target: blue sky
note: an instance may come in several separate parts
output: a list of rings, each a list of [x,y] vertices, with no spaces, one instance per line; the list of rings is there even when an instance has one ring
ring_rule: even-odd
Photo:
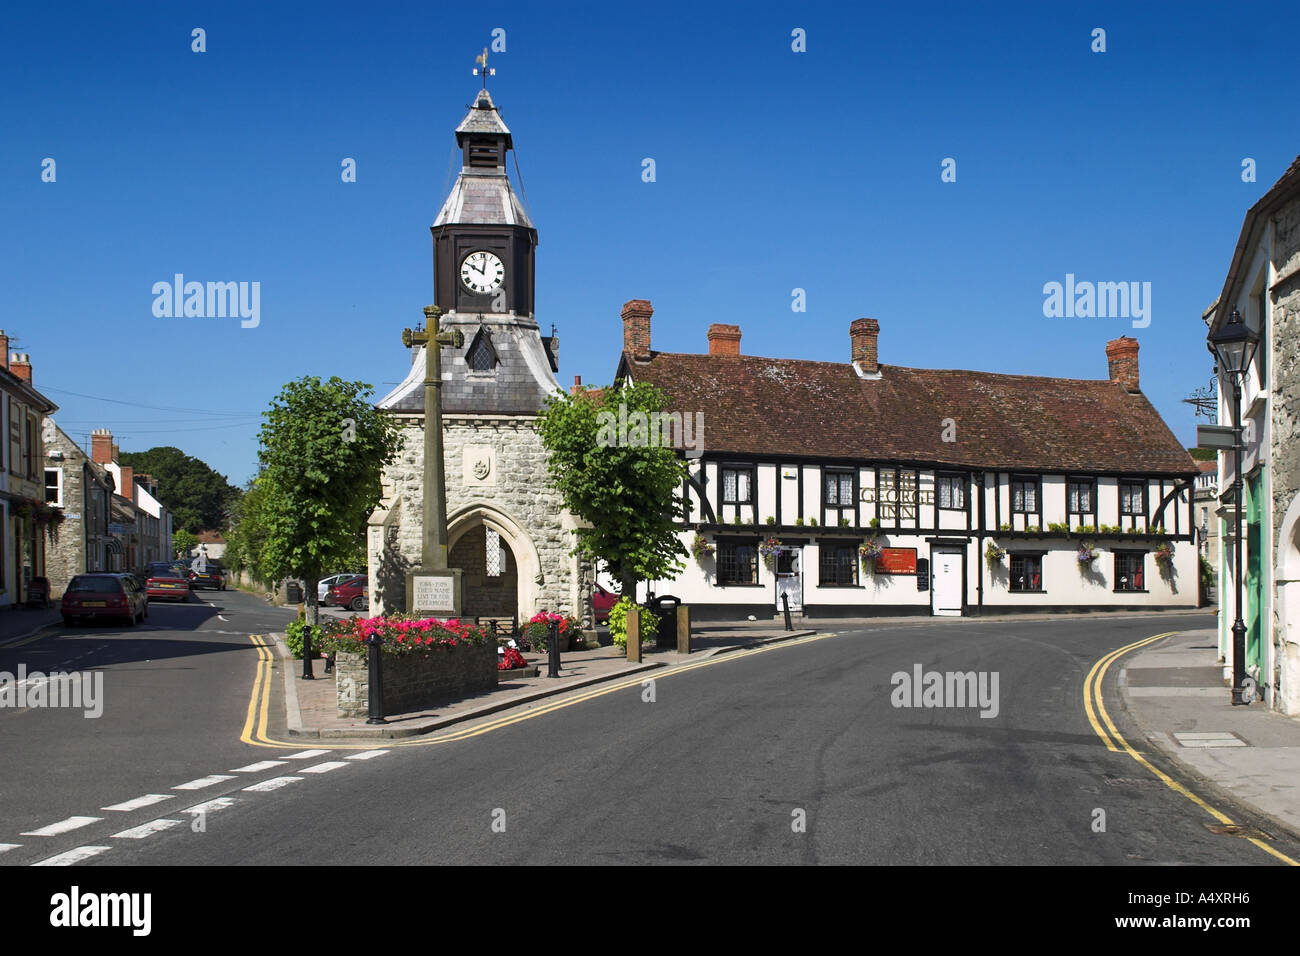
[[[1300,133],[1281,111],[1270,25],[1290,19],[1283,3],[926,5],[710,4],[316,4],[226,3],[27,4],[10,10],[0,45],[0,220],[0,324],[32,358],[36,383],[61,405],[58,421],[86,446],[91,428],[110,427],[125,451],[174,444],[242,484],[255,470],[258,416],[286,381],[308,374],[372,382],[379,397],[410,368],[400,337],[432,299],[430,225],[455,174],[452,133],[480,84],[469,71],[496,27],[507,31],[490,89],[513,133],[530,209],[539,229],[537,319],[561,334],[561,381],[608,382],[621,349],[620,305],[629,298],[652,299],[655,349],[704,352],[709,322],[739,323],[744,353],[847,362],[849,322],[862,315],[879,319],[882,363],[1104,379],[1106,340],[1128,333],[1140,339],[1143,390],[1185,444],[1193,444],[1195,419],[1180,400],[1211,377],[1200,314],[1219,292],[1244,214],[1300,151]],[[242,329],[238,319],[154,317],[152,286],[178,273],[190,279],[261,282],[261,324]],[[1125,318],[1044,318],[1044,282],[1078,280],[1151,282],[1151,326],[1135,330]],[[342,158],[356,158],[357,183],[340,182]],[[941,161],[956,159],[957,182],[941,183]],[[207,53],[191,52],[192,28],[205,29]],[[807,312],[791,312],[792,289],[806,289]],[[1256,160],[1258,182],[1241,181],[1245,157]],[[44,158],[56,160],[56,182],[40,181]],[[806,30],[806,53],[791,51],[793,29]],[[656,160],[656,182],[641,181],[643,158]],[[1106,30],[1106,53],[1091,52],[1096,27]]]

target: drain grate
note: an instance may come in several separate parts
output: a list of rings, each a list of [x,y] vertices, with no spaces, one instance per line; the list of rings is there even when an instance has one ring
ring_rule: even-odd
[[[1232,824],[1206,823],[1206,829],[1215,834],[1272,841],[1274,837],[1270,834],[1258,828],[1244,825]]]

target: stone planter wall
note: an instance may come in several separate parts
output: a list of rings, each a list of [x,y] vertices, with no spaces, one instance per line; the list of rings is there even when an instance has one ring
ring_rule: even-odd
[[[497,684],[497,655],[495,642],[488,641],[480,646],[466,644],[450,647],[431,648],[427,653],[383,654],[384,716],[423,710],[495,688]],[[339,652],[335,663],[337,705],[339,717],[366,717],[369,709],[369,667],[366,655]]]

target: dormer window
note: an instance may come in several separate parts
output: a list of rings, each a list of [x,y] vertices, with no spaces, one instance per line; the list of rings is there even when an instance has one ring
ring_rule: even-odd
[[[471,372],[487,373],[493,371],[498,360],[496,353],[491,341],[491,336],[486,328],[481,328],[466,351],[466,361]]]

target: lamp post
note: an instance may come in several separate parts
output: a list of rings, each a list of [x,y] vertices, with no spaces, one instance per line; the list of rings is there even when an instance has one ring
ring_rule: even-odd
[[[1241,524],[1244,513],[1242,463],[1243,442],[1242,411],[1242,395],[1244,380],[1250,368],[1260,336],[1247,327],[1238,310],[1233,309],[1227,323],[1209,337],[1208,348],[1215,356],[1221,370],[1232,382],[1234,478],[1233,482],[1235,619],[1232,627],[1233,641],[1233,659],[1232,704],[1237,705],[1250,703],[1255,694],[1246,694],[1245,654],[1246,650],[1246,626],[1242,617],[1243,595],[1242,538]]]

